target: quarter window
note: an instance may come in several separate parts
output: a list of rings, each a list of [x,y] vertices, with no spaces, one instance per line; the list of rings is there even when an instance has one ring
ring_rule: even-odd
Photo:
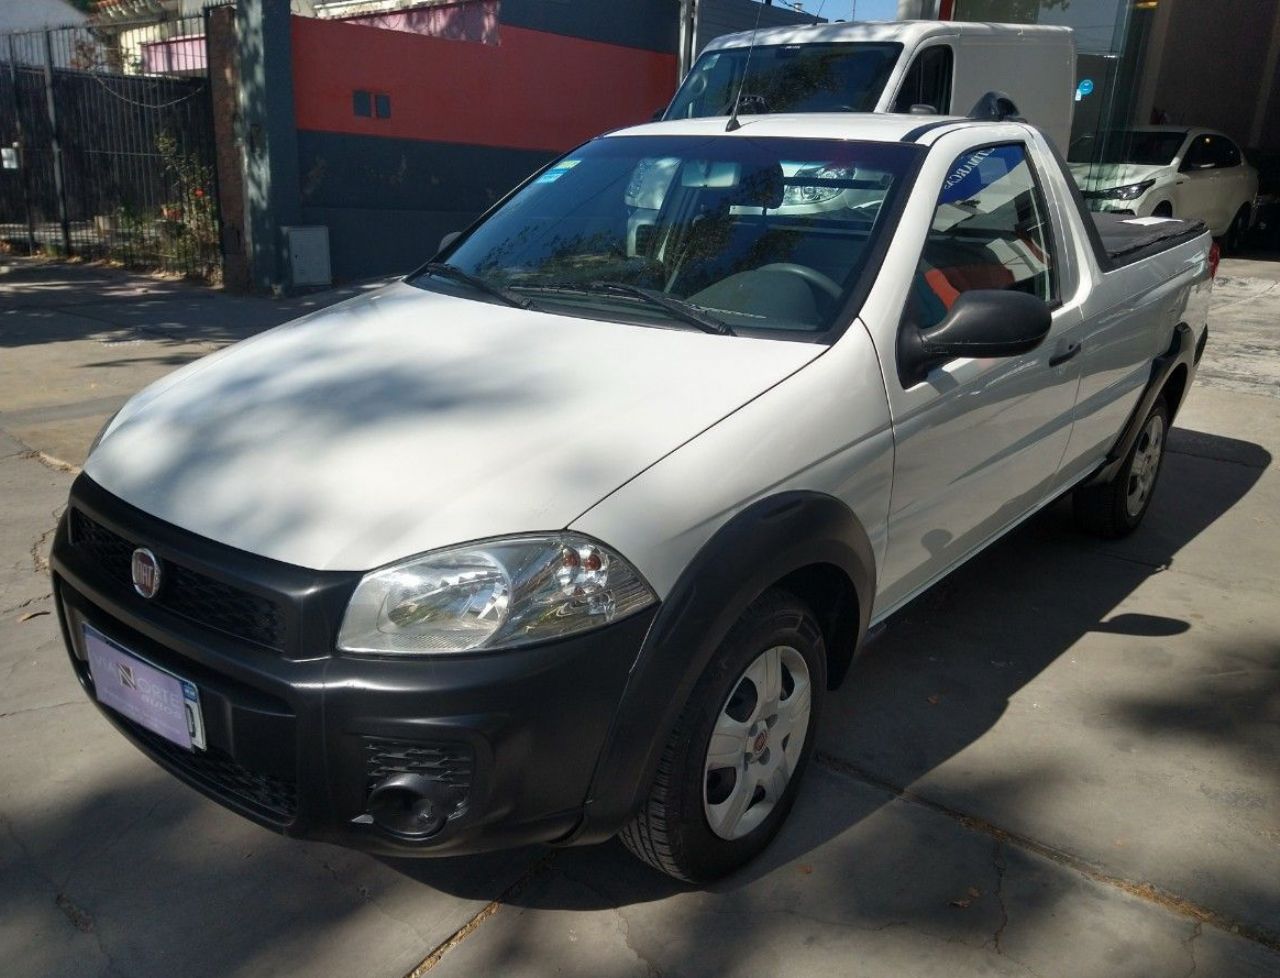
[[[977,289],[1007,289],[1025,292],[1051,302],[1055,299],[1055,265],[1052,239],[1043,198],[1022,144],[1010,144],[977,148],[957,158],[946,177],[917,270],[907,311],[917,326],[925,329],[940,323],[961,293]]]

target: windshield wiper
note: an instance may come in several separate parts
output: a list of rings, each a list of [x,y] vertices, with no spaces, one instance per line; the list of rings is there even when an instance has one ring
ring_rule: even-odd
[[[517,285],[512,288],[551,295],[560,294],[583,296],[602,295],[616,295],[638,298],[671,314],[676,318],[705,332],[721,335],[732,336],[737,335],[729,325],[698,306],[657,291],[623,283],[593,281],[582,285]]]
[[[708,333],[731,336],[736,335],[728,324],[697,306],[688,302],[658,291],[624,283],[592,281],[588,285],[589,290],[638,298],[667,311],[684,321]]]
[[[495,297],[511,306],[523,309],[530,309],[533,305],[532,301],[516,294],[510,290],[448,263],[432,261],[426,264],[423,269],[426,273],[466,284]]]

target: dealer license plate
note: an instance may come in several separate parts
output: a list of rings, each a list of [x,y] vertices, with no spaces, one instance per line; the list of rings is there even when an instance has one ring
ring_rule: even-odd
[[[83,634],[95,690],[99,702],[185,749],[205,749],[204,729],[198,689],[194,684],[144,662],[119,644],[85,623]]]

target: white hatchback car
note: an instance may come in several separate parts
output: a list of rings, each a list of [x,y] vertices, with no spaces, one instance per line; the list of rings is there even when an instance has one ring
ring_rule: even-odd
[[[1224,134],[1209,129],[1165,126],[1136,128],[1080,137],[1070,147],[1071,170],[1092,209],[1134,215],[1204,220],[1215,237],[1224,237],[1229,251],[1237,250],[1250,224],[1258,188],[1258,171],[1246,161],[1237,144]]]

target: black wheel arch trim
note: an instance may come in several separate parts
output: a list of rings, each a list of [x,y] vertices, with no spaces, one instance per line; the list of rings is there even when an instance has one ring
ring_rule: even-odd
[[[1137,404],[1130,415],[1119,437],[1110,450],[1101,468],[1086,483],[1091,485],[1109,482],[1116,476],[1141,432],[1144,423],[1153,406],[1166,388],[1168,382],[1179,367],[1185,368],[1186,374],[1178,404],[1167,404],[1171,424],[1190,389],[1203,348],[1203,335],[1199,346],[1191,327],[1180,322],[1174,329],[1171,344],[1166,352],[1155,358],[1152,364],[1150,377]]]
[[[831,495],[808,491],[787,491],[758,500],[733,517],[703,546],[682,573],[659,610],[634,663],[613,724],[600,754],[580,826],[563,843],[588,843],[606,840],[622,828],[644,799],[666,743],[693,688],[729,630],[753,600],[787,576],[814,565],[832,565],[846,575],[856,594],[856,636],[847,650],[837,650],[831,682],[839,681],[866,633],[875,592],[875,559],[868,535],[849,506]]]

